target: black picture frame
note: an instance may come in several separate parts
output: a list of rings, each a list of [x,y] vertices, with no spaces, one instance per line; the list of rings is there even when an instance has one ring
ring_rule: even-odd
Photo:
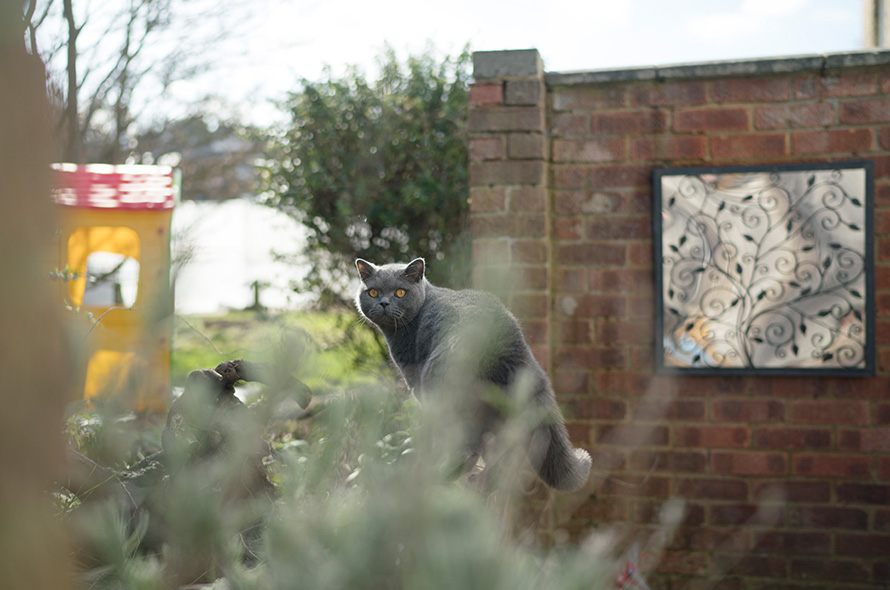
[[[653,173],[653,227],[655,286],[655,368],[658,373],[741,375],[821,375],[870,376],[875,372],[874,316],[874,164],[869,160],[839,162],[676,168],[656,168]]]

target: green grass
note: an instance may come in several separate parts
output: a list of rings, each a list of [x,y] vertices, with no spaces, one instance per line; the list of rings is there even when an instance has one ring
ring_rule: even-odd
[[[316,392],[380,381],[382,375],[391,377],[393,370],[379,339],[368,325],[361,322],[353,311],[328,312],[306,311],[273,314],[239,311],[219,316],[177,316],[175,320],[172,361],[172,380],[174,385],[183,386],[191,370],[214,368],[222,361],[240,358],[255,361],[270,361],[285,359],[293,363],[292,373]]]

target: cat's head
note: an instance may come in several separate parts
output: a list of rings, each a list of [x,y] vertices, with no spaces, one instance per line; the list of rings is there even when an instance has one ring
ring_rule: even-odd
[[[356,298],[357,307],[365,317],[386,332],[393,332],[415,318],[425,299],[427,281],[424,279],[425,263],[422,258],[418,258],[407,264],[390,264],[379,266],[361,259],[355,260],[361,283]]]

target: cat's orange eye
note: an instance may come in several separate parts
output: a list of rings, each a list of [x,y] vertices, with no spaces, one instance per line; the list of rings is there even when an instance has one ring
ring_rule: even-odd
[[[371,288],[373,289],[369,289],[368,294],[373,298],[377,298],[379,294],[379,292],[377,289]]]
[[[407,294],[406,293],[405,289],[398,288],[395,292],[395,294],[397,298],[401,298],[405,296]]]

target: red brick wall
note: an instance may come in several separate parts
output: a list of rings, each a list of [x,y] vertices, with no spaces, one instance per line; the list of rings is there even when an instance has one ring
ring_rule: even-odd
[[[476,80],[471,93],[471,197],[477,285],[500,292],[525,325],[536,354],[551,375],[574,441],[592,450],[602,472],[562,525],[578,536],[606,523],[628,532],[657,531],[660,509],[669,497],[686,500],[686,515],[659,559],[649,559],[651,587],[774,588],[875,588],[890,584],[890,65],[890,53],[807,58],[681,68],[572,75],[544,74],[535,50],[519,52],[484,52],[476,55]],[[654,374],[654,282],[652,252],[652,170],[656,167],[828,161],[856,158],[875,161],[875,260],[877,376],[869,378],[727,377],[670,377]]]

